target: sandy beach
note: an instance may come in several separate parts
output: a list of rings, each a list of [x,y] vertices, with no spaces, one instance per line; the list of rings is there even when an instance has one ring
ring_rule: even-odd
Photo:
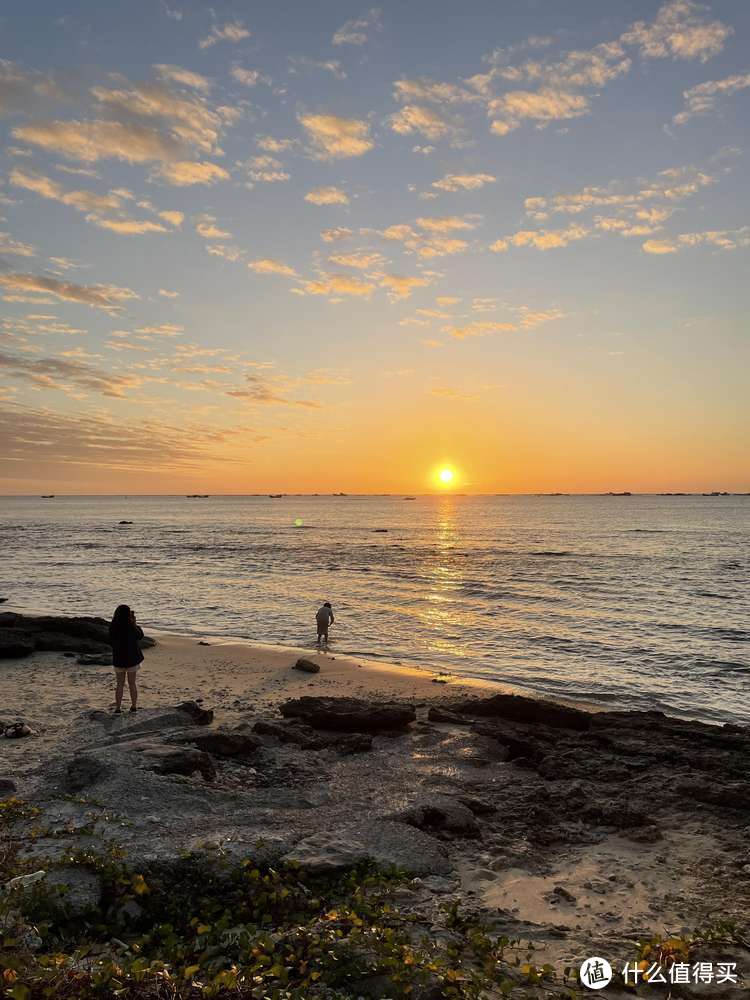
[[[325,867],[362,856],[405,865],[416,877],[413,904],[420,913],[452,899],[489,919],[497,932],[533,943],[539,961],[573,963],[594,952],[625,961],[637,940],[655,932],[685,933],[712,920],[742,919],[750,897],[745,845],[750,806],[745,779],[725,774],[714,801],[703,787],[703,802],[689,802],[684,779],[715,770],[718,758],[747,745],[743,728],[666,723],[662,738],[649,720],[617,718],[593,740],[564,728],[587,716],[573,709],[572,722],[541,717],[540,725],[456,714],[456,705],[483,704],[504,688],[496,683],[458,683],[453,678],[398,665],[347,659],[334,653],[158,634],[139,672],[139,713],[112,716],[113,669],[54,651],[2,662],[0,680],[3,721],[24,720],[34,732],[28,739],[2,740],[2,775],[13,779],[19,796],[40,808],[52,832],[24,845],[38,867],[76,847],[126,842],[130,857],[154,858],[213,845],[240,857],[262,842],[268,855]],[[359,699],[367,706],[389,701],[413,711],[414,723],[396,732],[375,733],[363,753],[332,733],[328,745],[315,744],[303,719],[281,718],[279,707],[302,697]],[[163,774],[155,763],[167,753],[185,754],[187,745],[212,747],[210,773],[190,768]],[[251,741],[243,753],[199,741],[215,731]],[[198,728],[176,706],[188,700],[214,713],[211,725]],[[704,763],[676,758],[677,748],[705,741],[708,748]],[[293,668],[300,656],[314,661],[321,669],[313,675]],[[646,759],[649,745],[661,760]]]

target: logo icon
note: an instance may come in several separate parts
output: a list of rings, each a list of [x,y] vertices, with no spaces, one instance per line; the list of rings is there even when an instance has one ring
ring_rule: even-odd
[[[611,965],[605,958],[594,956],[585,960],[580,967],[580,979],[583,985],[590,989],[598,990],[607,986],[612,979],[613,974]]]

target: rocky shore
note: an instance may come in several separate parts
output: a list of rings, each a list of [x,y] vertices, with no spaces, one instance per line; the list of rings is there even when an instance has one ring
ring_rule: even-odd
[[[577,966],[589,955],[603,955],[618,969],[651,939],[688,940],[698,928],[691,957],[736,962],[741,980],[705,991],[688,984],[674,989],[672,996],[747,996],[750,953],[746,947],[750,886],[750,728],[711,726],[650,713],[595,713],[486,688],[431,684],[431,675],[372,668],[330,656],[305,656],[319,671],[295,670],[300,654],[161,637],[146,659],[153,682],[137,715],[117,716],[76,696],[76,685],[106,694],[110,672],[85,659],[97,637],[85,627],[49,619],[42,630],[8,614],[0,615],[0,648],[8,649],[19,635],[63,636],[56,651],[44,637],[27,656],[0,664],[0,720],[27,724],[29,735],[0,741],[0,794],[7,805],[2,847],[21,873],[44,872],[39,880],[62,887],[62,901],[78,915],[93,915],[102,904],[103,882],[93,858],[123,856],[147,883],[177,869],[185,857],[294,871],[303,879],[344,879],[352,870],[403,872],[396,897],[422,932],[438,941],[454,933],[457,920],[476,922],[491,941],[517,941],[533,948],[533,968]],[[405,996],[381,977],[335,996]],[[72,677],[65,671],[69,651],[81,655]],[[128,947],[128,917],[116,937]],[[131,900],[135,926],[145,903]],[[77,698],[78,710],[58,710]],[[615,982],[604,994],[618,995]]]

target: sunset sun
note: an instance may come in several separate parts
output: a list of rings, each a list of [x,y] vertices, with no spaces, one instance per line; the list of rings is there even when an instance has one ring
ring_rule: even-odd
[[[454,469],[448,466],[444,466],[439,469],[437,473],[437,479],[440,485],[444,487],[448,487],[454,484],[456,474]]]

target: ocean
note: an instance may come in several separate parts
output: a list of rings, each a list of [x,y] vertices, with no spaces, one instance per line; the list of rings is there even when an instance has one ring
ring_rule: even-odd
[[[750,496],[460,496],[446,495],[405,499],[401,496],[169,497],[112,497],[0,498],[0,595],[9,597],[9,607],[109,617],[117,603],[130,603],[144,628],[202,636],[226,636],[283,645],[315,646],[314,611],[327,599],[336,613],[330,652],[416,665],[463,676],[495,679],[523,691],[622,709],[654,709],[706,721],[750,724]]]

